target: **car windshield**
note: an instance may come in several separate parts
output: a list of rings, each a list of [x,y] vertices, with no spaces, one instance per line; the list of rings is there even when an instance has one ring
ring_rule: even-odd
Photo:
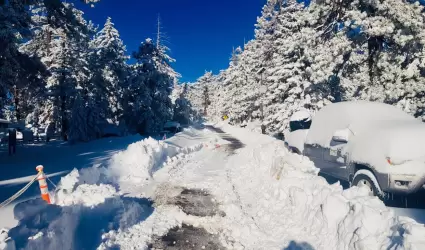
[[[302,129],[309,129],[311,125],[311,119],[303,119],[305,120],[294,121],[290,121],[290,131],[293,132]]]

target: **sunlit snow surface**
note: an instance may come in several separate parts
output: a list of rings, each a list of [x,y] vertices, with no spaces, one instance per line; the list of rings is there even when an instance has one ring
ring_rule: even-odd
[[[36,202],[20,205],[20,226],[11,230],[9,234],[19,246],[25,246],[30,249],[42,246],[46,249],[57,249],[59,243],[68,249],[94,248],[103,249],[141,249],[168,244],[175,245],[175,249],[298,249],[381,249],[424,249],[425,227],[406,217],[398,217],[378,199],[367,195],[367,190],[357,188],[343,189],[339,184],[329,185],[325,179],[318,176],[318,169],[306,158],[288,152],[283,142],[245,129],[237,128],[224,124],[211,124],[215,126],[202,129],[188,129],[165,142],[148,139],[131,144],[127,150],[115,154],[104,165],[72,172],[61,180],[61,188],[55,197],[55,206],[46,206]],[[27,212],[31,206],[39,212]],[[29,230],[22,230],[24,224]]]

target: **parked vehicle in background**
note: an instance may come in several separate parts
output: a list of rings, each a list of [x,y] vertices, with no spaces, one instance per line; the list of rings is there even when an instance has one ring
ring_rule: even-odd
[[[13,123],[7,120],[1,119],[0,120],[0,139],[2,144],[7,143],[8,143],[8,137],[9,129],[13,129],[12,128],[16,130],[16,140],[22,142],[30,141],[32,134],[32,132],[25,128],[25,127],[24,123],[20,122],[16,123],[17,122]]]
[[[174,121],[170,121],[165,123],[163,128],[164,132],[171,133],[177,133],[182,131],[182,127],[181,127],[180,123]]]
[[[301,110],[296,112],[291,116],[290,121],[290,132],[287,136],[285,140],[286,144],[290,150],[296,153],[301,154],[304,148],[304,143],[309,129],[311,125],[312,119],[311,114],[306,110]]]
[[[318,111],[313,118],[310,129],[296,130],[290,133],[303,133],[306,137],[298,136],[298,140],[287,141],[288,145],[293,151],[309,157],[322,172],[342,180],[348,181],[352,186],[367,186],[372,194],[382,197],[385,193],[402,194],[414,193],[424,188],[425,180],[425,124],[399,109],[393,106],[386,104],[362,101],[357,102],[346,102],[331,104]]]
[[[9,125],[12,123],[9,121],[4,119],[0,119],[0,144],[3,144],[8,142],[8,131]]]
[[[49,142],[55,135],[55,123],[51,122],[46,126],[42,126],[37,129],[37,137],[39,140],[43,140],[47,142]]]
[[[32,132],[33,131],[31,131],[25,127],[25,121],[17,121],[19,122],[14,122],[9,124],[9,128],[13,128],[17,131],[16,136],[17,141],[22,142],[27,142],[31,140]]]

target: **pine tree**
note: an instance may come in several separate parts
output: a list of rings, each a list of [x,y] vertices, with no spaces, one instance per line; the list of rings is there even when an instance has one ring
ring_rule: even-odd
[[[80,142],[84,142],[89,140],[87,124],[87,113],[88,109],[86,108],[80,95],[81,94],[78,94],[76,99],[73,104],[71,117],[72,121],[69,130],[69,140],[71,143]]]
[[[118,30],[114,26],[110,18],[108,18],[103,29],[98,32],[91,43],[91,47],[92,51],[90,55],[90,61],[91,71],[93,72],[92,79],[93,84],[90,89],[90,92],[97,96],[99,102],[101,117],[109,120],[116,124],[117,124],[123,115],[122,104],[121,102],[125,83],[128,72],[126,61],[129,58],[126,55],[126,48],[123,42],[120,38]]]
[[[176,83],[177,85],[178,79],[182,76],[172,68],[171,64],[175,62],[176,62],[176,60],[170,56],[168,54],[170,50],[165,44],[166,40],[166,35],[163,31],[161,19],[159,15],[158,14],[157,23],[156,44],[155,44],[158,55],[154,56],[154,58],[153,59],[159,72],[163,73],[169,76],[173,79],[175,85]]]
[[[192,107],[190,103],[187,98],[188,90],[188,85],[184,84],[181,92],[179,96],[175,101],[174,108],[174,113],[173,120],[185,125],[189,124],[192,120],[193,119],[192,114]]]
[[[269,132],[286,131],[290,116],[298,109],[307,108],[313,112],[332,102],[362,99],[383,102],[399,106],[417,117],[423,118],[425,110],[424,59],[424,24],[423,7],[408,1],[347,1],[312,1],[308,7],[294,0],[284,1],[268,0],[257,22],[254,39],[246,44],[241,52],[234,50],[229,67],[208,83],[202,78],[191,88],[188,95],[195,107],[204,107],[197,102],[206,86],[210,89],[212,105],[209,109],[209,116],[220,116],[224,113],[229,115],[232,121],[238,123],[254,119],[261,119],[264,112],[264,122]]]
[[[132,74],[129,81],[129,87],[125,95],[126,122],[132,130],[136,130],[140,133],[150,133],[159,132],[166,121],[172,118],[172,113],[173,109],[170,97],[174,83],[172,76],[162,72],[158,61],[165,60],[160,58],[161,55],[151,39],[147,39],[140,46],[138,51],[133,53],[133,57],[138,61],[132,68]]]
[[[208,86],[204,86],[203,93],[203,102],[204,112],[204,116],[207,116],[207,111],[208,107],[211,103],[209,96],[209,91]]]
[[[13,119],[23,119],[26,114],[33,103],[30,103],[28,98],[33,98],[38,95],[40,91],[44,88],[44,82],[41,77],[46,73],[44,68],[37,58],[29,56],[19,50],[19,45],[21,41],[31,37],[30,27],[31,21],[29,14],[26,9],[25,2],[16,0],[4,1],[0,3],[0,94],[0,109],[3,110],[5,105],[14,107]]]
[[[56,122],[56,127],[60,129],[63,138],[66,139],[67,131],[69,127],[70,117],[70,111],[73,105],[74,97],[77,86],[84,88],[86,93],[88,93],[89,72],[88,49],[88,43],[93,30],[92,24],[86,21],[83,17],[83,13],[75,8],[72,4],[63,3],[53,0],[46,0],[33,7],[31,11],[35,14],[32,17],[34,25],[33,29],[35,33],[34,38],[25,43],[20,49],[27,54],[33,56],[38,56],[50,72],[50,76],[46,79],[48,92],[43,95],[45,109],[42,113],[44,118],[49,120],[41,120],[40,123]]]

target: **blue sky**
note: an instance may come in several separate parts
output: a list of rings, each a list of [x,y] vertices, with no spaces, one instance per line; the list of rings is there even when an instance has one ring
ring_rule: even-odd
[[[136,50],[141,41],[148,37],[154,38],[155,34],[157,14],[160,14],[163,24],[164,30],[169,38],[168,46],[172,49],[171,55],[178,61],[172,66],[183,75],[181,82],[197,80],[206,70],[211,70],[215,73],[228,67],[232,47],[243,46],[244,38],[248,40],[253,38],[256,19],[261,13],[262,6],[266,3],[266,0],[162,0],[149,1],[139,0],[134,1],[130,0],[123,1],[113,0],[102,0],[92,8],[77,3],[78,8],[82,9],[85,13],[86,18],[91,20],[102,27],[107,17],[111,17],[122,38],[127,46],[128,54]]]

